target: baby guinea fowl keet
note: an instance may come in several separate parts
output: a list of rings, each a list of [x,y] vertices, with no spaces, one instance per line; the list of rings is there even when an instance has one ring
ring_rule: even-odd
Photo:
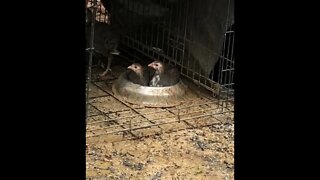
[[[154,87],[159,87],[170,86],[174,85],[178,83],[180,78],[180,74],[178,70],[175,67],[168,64],[165,64],[160,61],[156,60],[148,65],[148,67],[150,67],[154,69],[155,70],[154,74],[151,79],[149,83],[149,86]]]
[[[149,78],[150,80],[149,75],[150,77],[148,69],[144,68],[141,64],[137,63],[133,63],[132,65],[128,66],[129,71],[130,70],[127,75],[128,80],[129,80],[134,83],[137,84],[144,86],[148,86],[149,80]]]

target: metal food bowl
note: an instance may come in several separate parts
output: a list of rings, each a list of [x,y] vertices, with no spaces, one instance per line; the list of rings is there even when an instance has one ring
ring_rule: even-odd
[[[142,86],[138,84],[133,83],[127,79],[127,72],[121,74],[117,80],[115,80],[112,86],[112,90],[115,96],[129,103],[147,107],[170,107],[178,105],[183,101],[186,93],[187,86],[183,84],[181,80],[176,84],[172,86],[162,87],[156,87]]]

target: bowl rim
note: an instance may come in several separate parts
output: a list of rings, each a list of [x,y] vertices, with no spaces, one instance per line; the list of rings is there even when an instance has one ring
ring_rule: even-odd
[[[143,86],[132,82],[126,78],[126,72],[123,72],[118,78],[112,85],[112,90],[115,96],[129,103],[142,106],[149,107],[171,107],[179,105],[184,99],[188,86],[184,84],[180,78],[179,82],[172,86],[161,87],[157,87]],[[176,89],[178,93],[173,93],[168,95],[166,92],[175,92],[174,89]],[[153,102],[154,98],[160,98],[162,101],[154,101]],[[154,92],[154,96],[150,93]],[[133,94],[137,94],[136,98]],[[132,97],[130,92],[133,92]],[[147,97],[144,100],[143,97]]]

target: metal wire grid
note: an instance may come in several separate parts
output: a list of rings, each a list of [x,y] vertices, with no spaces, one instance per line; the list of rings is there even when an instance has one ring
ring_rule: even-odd
[[[135,29],[124,34],[123,35],[121,43],[131,49],[128,53],[132,52],[133,49],[145,55],[151,59],[156,58],[162,61],[173,64],[179,67],[181,71],[181,74],[195,83],[213,92],[213,96],[220,95],[219,98],[223,98],[224,101],[233,100],[234,88],[234,53],[233,55],[234,37],[235,31],[232,29],[226,32],[221,53],[213,51],[212,45],[209,41],[204,45],[193,40],[192,26],[195,19],[196,10],[199,6],[197,1],[185,1],[179,0],[175,6],[166,0],[156,0],[157,3],[170,10],[165,18],[157,18],[147,25],[145,24],[139,26]],[[217,64],[219,73],[218,77],[215,80],[212,73],[209,77],[197,66],[195,61],[191,61],[191,53],[186,51],[186,44],[193,46],[195,45],[201,48],[204,52],[204,54],[208,54],[208,60],[214,56],[219,56],[221,62]],[[97,0],[97,9],[96,20],[103,22],[110,22],[109,14],[102,5],[101,0]],[[144,6],[140,7],[140,5],[131,0],[122,0],[126,6],[130,6],[129,9],[140,8],[143,12],[145,11]],[[128,16],[128,23],[133,23],[134,12]],[[94,6],[94,0],[90,0],[88,7]],[[228,22],[230,17],[226,17]],[[120,8],[115,6],[113,9]]]
[[[113,134],[130,135],[130,137],[134,138],[147,135],[146,128],[150,130],[149,134],[161,133],[179,129],[194,128],[198,126],[205,126],[210,125],[215,122],[217,116],[224,117],[228,112],[231,117],[230,109],[224,109],[224,111],[217,106],[217,100],[211,99],[210,97],[202,96],[195,98],[176,107],[164,108],[148,108],[130,104],[123,101],[114,96],[111,90],[111,86],[106,84],[105,82],[97,81],[91,84],[91,94],[89,102],[89,112],[87,126],[87,138],[102,136],[100,135],[109,135]],[[229,105],[229,108],[233,107]]]
[[[221,56],[221,61],[219,65],[219,69],[218,82],[222,87],[222,91],[226,91],[226,94],[233,95],[234,95],[234,72],[235,68],[234,61],[234,51],[233,51],[235,32],[231,29],[225,33],[225,41],[224,39],[222,54],[225,56]]]
[[[189,27],[191,23],[196,19],[189,18],[195,16],[195,11],[198,3],[191,3],[191,1],[178,1],[178,6],[173,6],[172,4],[168,4],[168,1],[160,0],[158,3],[170,9],[168,18],[159,18],[153,21],[149,25],[144,24],[136,29],[125,34],[123,36],[122,44],[149,57],[151,59],[156,58],[162,61],[173,64],[179,67],[182,75],[216,94],[220,94],[224,92],[230,99],[233,94],[234,59],[233,56],[234,31],[232,30],[226,32],[222,53],[213,51],[212,45],[208,42],[207,44],[201,44],[192,40],[193,33]],[[209,60],[213,56],[219,56],[222,62],[220,63],[218,80],[214,81],[212,75],[208,77],[197,65],[195,61],[191,61],[190,52],[186,52],[186,44],[195,45],[203,49]],[[129,6],[135,7],[133,0],[122,0]],[[128,22],[134,22],[133,15],[130,15]],[[143,12],[145,7],[141,7]],[[180,23],[173,25],[176,22]]]
[[[144,133],[146,129],[152,129],[152,132],[164,132],[178,129],[179,125],[181,129],[194,128],[198,125],[208,125],[213,123],[218,117],[223,118],[228,113],[229,117],[233,117],[233,104],[230,105],[230,97],[216,100],[211,97],[203,97],[197,101],[191,101],[186,103],[187,105],[168,108],[143,108],[129,104],[114,97],[110,87],[108,88],[101,82],[92,82],[92,86],[98,89],[104,95],[92,96],[87,102],[89,106],[88,112],[87,133],[88,138],[114,134],[129,135],[134,138],[143,135],[138,133],[142,128]],[[180,0],[181,9],[175,17],[181,20],[180,28],[173,30],[171,29],[172,15],[170,17],[169,23],[164,20],[161,22],[154,22],[148,27],[135,33],[131,32],[127,35],[123,35],[122,47],[121,49],[123,57],[130,61],[142,61],[146,59],[145,55],[150,58],[155,58],[173,64],[181,68],[182,75],[196,84],[205,88],[216,94],[225,91],[228,96],[233,84],[234,61],[233,54],[234,31],[228,31],[232,38],[225,39],[223,51],[221,56],[222,62],[219,66],[219,78],[218,82],[213,81],[211,76],[210,78],[204,76],[200,69],[197,70],[191,69],[190,61],[184,56],[190,56],[190,54],[185,54],[185,43],[196,43],[187,38],[187,34],[192,35],[192,32],[187,32],[187,17],[182,16],[188,11],[189,3],[183,3]],[[197,45],[201,46],[208,52],[215,54],[211,49],[200,44]],[[152,42],[156,42],[162,44],[162,48],[154,47]],[[101,21],[101,13],[97,13],[96,20]],[[229,79],[228,79],[221,73],[229,73]],[[143,39],[143,34],[152,35]],[[164,47],[168,53],[163,53]],[[103,104],[108,106],[103,109]],[[108,19],[104,17],[104,23]],[[96,6],[101,8],[101,4]],[[157,32],[155,34],[150,32]],[[187,59],[187,61],[182,60]]]

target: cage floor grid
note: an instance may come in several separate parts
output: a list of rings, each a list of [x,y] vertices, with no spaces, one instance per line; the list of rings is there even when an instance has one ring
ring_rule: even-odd
[[[112,91],[112,83],[115,79],[103,80],[98,80],[98,75],[102,70],[98,68],[94,68],[92,71],[92,83],[90,84],[89,101],[89,110],[87,124],[87,136],[88,138],[100,136],[117,135],[121,138],[125,135],[131,135],[132,137],[139,137],[149,135],[158,133],[159,132],[170,132],[175,130],[192,128],[211,125],[217,121],[216,117],[220,114],[226,115],[226,113],[218,106],[219,100],[203,95],[200,90],[197,93],[185,79],[184,81],[188,86],[188,98],[178,106],[163,108],[154,108],[142,107],[136,104],[131,104],[117,98]],[[126,70],[127,62],[122,65],[116,64],[113,68],[112,72],[116,77]],[[118,57],[118,62],[122,62],[124,61]]]
[[[178,106],[167,108],[152,108],[142,107],[119,100],[113,94],[111,87],[114,79],[104,80],[99,80],[95,77],[103,70],[94,67],[92,76],[93,78],[90,85],[89,100],[89,105],[86,135],[87,142],[86,157],[87,179],[191,179],[233,179],[234,162],[233,127],[233,115],[232,111],[225,112],[218,107],[219,101],[204,93],[201,88],[194,88],[188,81],[184,80],[193,96],[185,102]],[[124,61],[118,57],[112,65],[112,71],[116,77],[124,71],[130,63]]]

